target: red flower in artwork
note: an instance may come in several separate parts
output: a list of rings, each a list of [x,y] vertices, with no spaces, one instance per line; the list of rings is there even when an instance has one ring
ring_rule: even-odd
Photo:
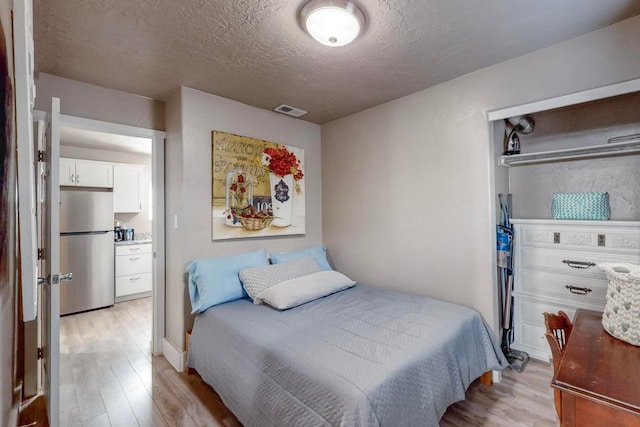
[[[270,171],[276,175],[282,177],[289,174],[292,174],[295,180],[299,180],[303,178],[304,174],[300,167],[300,161],[296,158],[295,154],[290,152],[286,147],[282,146],[279,148],[268,147],[264,149],[262,159],[262,164]]]
[[[249,174],[246,178],[243,174],[239,174],[231,179],[228,187],[229,191],[229,205],[238,208],[243,207],[248,205],[251,191],[251,177]]]

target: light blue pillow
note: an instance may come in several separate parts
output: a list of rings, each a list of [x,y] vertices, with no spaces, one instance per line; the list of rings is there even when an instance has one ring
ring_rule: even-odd
[[[315,258],[322,270],[327,271],[333,271],[327,260],[326,253],[326,247],[323,245],[316,245],[318,246],[313,246],[303,249],[295,251],[276,253],[270,254],[272,264],[280,264],[298,258],[310,256]]]
[[[213,306],[248,297],[239,279],[239,271],[245,268],[270,265],[264,248],[258,251],[236,255],[194,260],[187,268],[189,275],[188,285],[193,314],[202,312]]]

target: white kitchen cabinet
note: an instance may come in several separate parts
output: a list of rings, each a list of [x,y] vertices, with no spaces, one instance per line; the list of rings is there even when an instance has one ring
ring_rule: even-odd
[[[76,160],[72,159],[60,158],[59,181],[59,185],[64,186],[71,186],[75,185],[75,164]]]
[[[152,289],[152,243],[144,243],[142,244],[133,244],[120,246],[116,246],[115,278],[116,295],[116,302],[148,296]]]
[[[111,163],[96,161],[78,159],[60,158],[60,172],[59,185],[64,186],[78,186],[85,187],[112,188],[114,183],[113,166]]]
[[[114,213],[137,213],[142,211],[142,189],[144,165],[114,164]]]
[[[542,313],[564,311],[572,318],[578,308],[602,311],[606,301],[607,281],[606,274],[596,267],[599,262],[626,262],[636,264],[640,263],[640,221],[575,221],[514,219],[515,237],[514,325],[516,338],[511,347],[528,352],[532,358],[548,361],[550,356],[549,346],[544,335],[546,330]]]

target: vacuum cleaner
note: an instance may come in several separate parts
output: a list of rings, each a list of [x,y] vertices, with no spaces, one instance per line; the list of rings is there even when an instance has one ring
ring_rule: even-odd
[[[501,221],[497,228],[497,259],[498,275],[501,303],[501,322],[502,329],[501,348],[509,363],[509,367],[516,372],[522,372],[529,360],[529,356],[526,352],[517,350],[510,348],[514,338],[513,317],[514,306],[512,293],[514,280],[513,258],[513,249],[514,235],[513,228],[510,222],[510,214],[512,206],[512,196],[510,193],[505,197],[502,193],[498,195],[501,212]]]

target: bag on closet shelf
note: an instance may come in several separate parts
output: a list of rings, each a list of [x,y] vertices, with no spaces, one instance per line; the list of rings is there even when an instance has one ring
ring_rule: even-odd
[[[607,274],[608,282],[608,287],[606,295],[606,303],[602,319],[602,323],[605,330],[614,337],[640,347],[640,265],[610,262],[596,265]]]
[[[554,194],[552,205],[552,214],[554,219],[575,220],[608,220],[610,216],[610,211],[609,196],[607,192],[592,192],[588,193],[558,193]]]

